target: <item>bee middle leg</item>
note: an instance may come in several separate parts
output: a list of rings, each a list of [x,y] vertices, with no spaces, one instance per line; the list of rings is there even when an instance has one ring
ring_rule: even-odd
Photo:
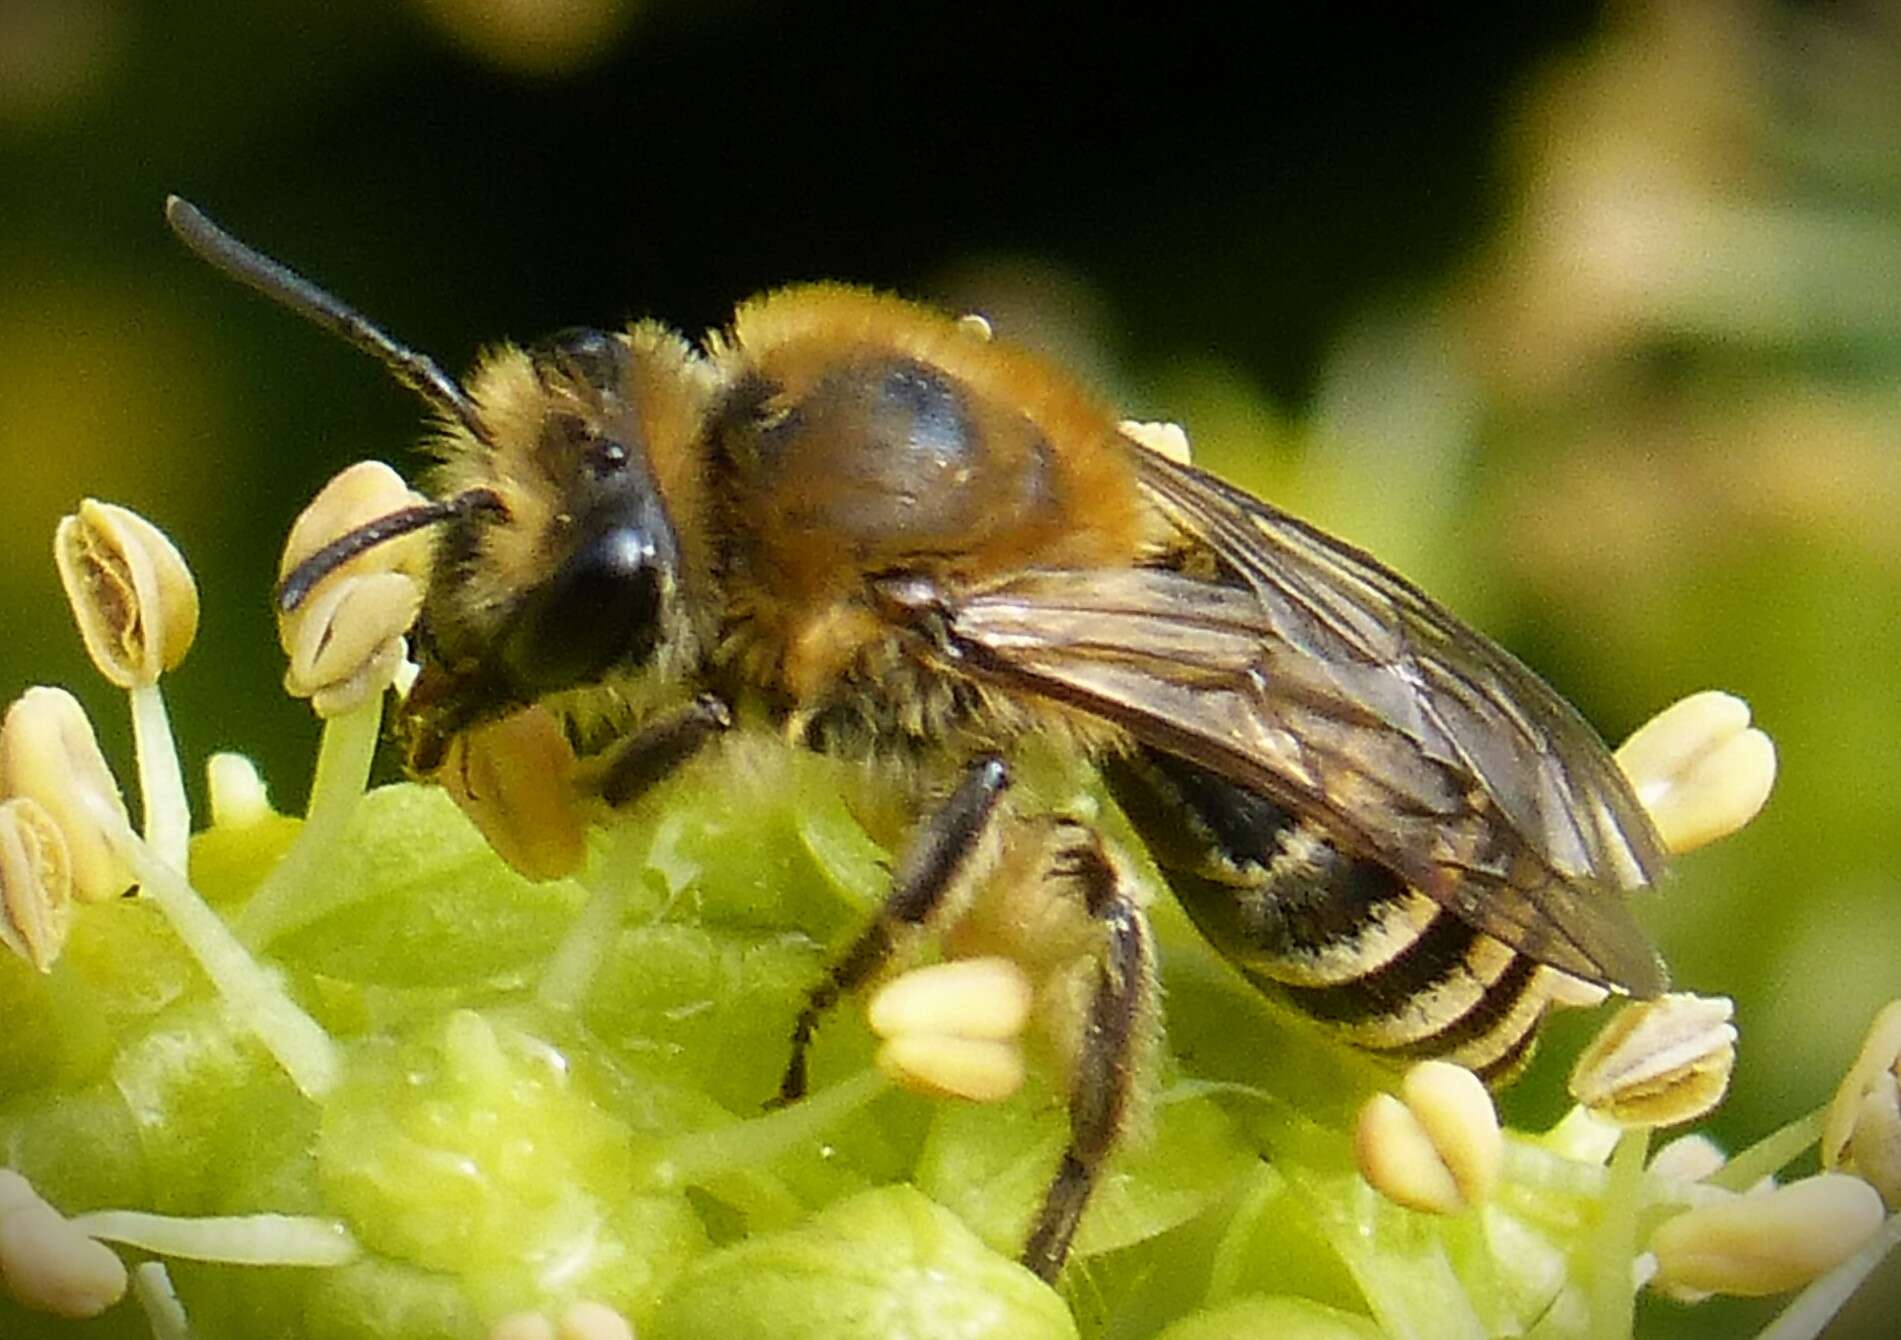
[[[782,1104],[802,1098],[807,1084],[806,1053],[820,1018],[842,997],[867,981],[890,959],[910,931],[921,929],[966,885],[986,837],[993,831],[1010,778],[1008,766],[993,754],[974,758],[947,800],[914,833],[895,870],[890,891],[876,919],[829,967],[826,978],[811,991],[793,1027],[791,1055],[775,1102]]]
[[[1102,1165],[1127,1125],[1138,1065],[1155,1001],[1154,951],[1147,919],[1127,880],[1094,831],[1074,820],[1058,820],[1058,841],[1064,844],[1051,876],[1079,894],[1089,915],[1102,927],[1104,934],[1068,1094],[1069,1140],[1026,1242],[1021,1263],[1050,1283],[1059,1276]]]

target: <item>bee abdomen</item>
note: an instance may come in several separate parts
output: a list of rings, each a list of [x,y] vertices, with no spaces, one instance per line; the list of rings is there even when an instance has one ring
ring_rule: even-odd
[[[1200,930],[1256,984],[1333,1028],[1355,1046],[1400,1057],[1442,1057],[1467,1066],[1489,1080],[1507,1077],[1526,1062],[1547,1002],[1543,966],[1461,919],[1378,863],[1342,853],[1319,825],[1183,760],[1147,751],[1107,768],[1111,788],[1163,868],[1178,898]]]
[[[1544,1012],[1540,965],[1432,903],[1426,896],[1395,881],[1396,893],[1375,907],[1363,933],[1309,941],[1287,934],[1288,920],[1267,919],[1274,930],[1254,942],[1254,953],[1234,956],[1251,980],[1337,1031],[1357,1047],[1410,1058],[1441,1057],[1459,1062],[1487,1077],[1513,1070],[1528,1057],[1531,1038]],[[1251,896],[1271,905],[1284,896],[1295,907],[1331,885],[1335,894],[1352,882],[1342,867],[1361,863],[1332,854],[1341,863],[1330,880],[1267,880]],[[1203,898],[1177,885],[1191,911]],[[1325,965],[1327,981],[1317,984],[1315,965]]]
[[[1410,949],[1388,964],[1335,986],[1320,988],[1296,987],[1257,970],[1248,975],[1308,1014],[1338,1029],[1347,1039],[1362,1048],[1406,1058],[1442,1057],[1463,1064],[1489,1079],[1511,1071],[1529,1057],[1529,1047],[1547,1004],[1540,980],[1545,970],[1530,958],[1442,912]]]

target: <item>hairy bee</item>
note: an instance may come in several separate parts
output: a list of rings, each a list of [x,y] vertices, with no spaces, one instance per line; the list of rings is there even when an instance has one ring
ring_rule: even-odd
[[[699,346],[648,322],[620,331],[578,330],[489,354],[463,384],[174,198],[167,215],[187,245],[214,265],[380,357],[441,419],[433,503],[379,518],[303,562],[279,587],[286,609],[342,561],[402,533],[437,530],[419,637],[423,673],[398,714],[413,771],[427,775],[460,732],[526,704],[606,690],[634,708],[599,783],[607,801],[623,805],[736,718],[762,721],[791,744],[862,761],[895,783],[909,827],[881,916],[837,956],[798,1020],[781,1098],[803,1092],[805,1048],[824,1010],[886,968],[920,933],[947,930],[999,869],[1088,918],[1094,967],[1071,1060],[1068,1147],[1026,1244],[1024,1262],[1048,1279],[1058,1273],[1100,1167],[1129,1122],[1138,1052],[1154,1015],[1154,955],[1139,893],[1104,839],[1082,816],[1041,811],[1011,780],[1032,747],[1099,771],[1195,923],[1248,978],[1378,1054],[1447,1056],[1495,1079],[1519,1066],[1551,1001],[1599,987],[1654,996],[1666,980],[1623,895],[1656,879],[1666,856],[1654,827],[1600,740],[1571,707],[1517,661],[1373,559],[1213,477],[1132,441],[1109,410],[1058,367],[918,305],[848,287],[808,285],[753,299]]]

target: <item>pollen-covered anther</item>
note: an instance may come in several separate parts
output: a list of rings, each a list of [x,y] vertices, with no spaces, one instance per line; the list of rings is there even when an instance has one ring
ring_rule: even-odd
[[[1727,1157],[1721,1147],[1707,1135],[1697,1132],[1681,1136],[1665,1144],[1652,1156],[1647,1169],[1653,1175],[1683,1182],[1700,1182],[1715,1174],[1726,1164]]]
[[[294,615],[279,617],[282,642],[290,661],[283,683],[292,696],[310,699],[314,712],[325,718],[343,714],[386,690],[394,681],[406,657],[405,635],[421,609],[422,589],[415,580],[401,573],[381,573],[342,577],[323,585]]]
[[[95,1317],[117,1303],[127,1291],[127,1274],[121,1259],[107,1247],[79,1230],[35,1192],[25,1178],[10,1170],[0,1168],[0,1281],[8,1294],[26,1308],[74,1320]]]
[[[1439,1152],[1424,1125],[1404,1101],[1383,1092],[1370,1098],[1360,1111],[1354,1133],[1354,1158],[1363,1177],[1380,1194],[1403,1207],[1428,1213],[1448,1215],[1462,1213],[1467,1206],[1452,1171]]]
[[[1189,440],[1183,428],[1175,422],[1151,422],[1127,420],[1118,423],[1118,432],[1145,448],[1167,458],[1183,464],[1191,463],[1191,450]]]
[[[608,1305],[593,1300],[582,1300],[571,1305],[564,1311],[555,1326],[555,1340],[634,1340],[635,1334],[632,1326],[622,1314]]]
[[[1497,1188],[1503,1162],[1503,1140],[1495,1108],[1482,1083],[1468,1069],[1436,1059],[1413,1066],[1401,1083],[1402,1099],[1378,1093],[1362,1107],[1354,1133],[1355,1160],[1365,1180],[1385,1197],[1407,1208],[1435,1214],[1457,1214],[1488,1199]]]
[[[62,833],[40,804],[27,796],[0,801],[0,941],[42,973],[49,972],[64,945],[72,918],[72,885],[70,859]]]
[[[979,1039],[1006,1040],[1021,1034],[1027,1022],[1034,994],[1032,983],[1021,967],[1006,957],[984,957],[948,961],[908,971],[884,985],[867,1005],[867,1019],[873,1031],[884,1038],[916,1033],[932,1033]]]
[[[1689,695],[1657,715],[1631,735],[1617,751],[1617,760],[1670,850],[1682,854],[1739,830],[1760,811],[1772,789],[1776,771],[1776,749],[1766,733],[1750,726],[1750,708],[1742,699],[1716,690]]]
[[[1012,1042],[929,1034],[910,1034],[885,1040],[874,1057],[879,1070],[896,1083],[926,1096],[959,1098],[980,1103],[1000,1102],[1014,1094],[1024,1081],[1025,1067],[1021,1048]]]
[[[1660,1225],[1647,1244],[1658,1265],[1654,1287],[1677,1296],[1697,1296],[1714,1293],[1750,1296],[1777,1293],[1799,1287],[1840,1265],[1882,1227],[1883,1209],[1880,1196],[1865,1181],[1838,1173],[1822,1173],[1759,1195],[1741,1196],[1683,1212]]]
[[[183,660],[194,640],[199,618],[199,597],[194,580],[180,553],[163,532],[139,515],[117,505],[87,499],[56,528],[54,550],[56,566],[88,654],[103,676],[119,687],[129,689],[152,683]]]
[[[0,795],[32,798],[58,828],[64,840],[71,876],[73,898],[83,902],[105,901],[125,893],[135,883],[132,873],[101,825],[111,823],[129,832],[129,820],[121,792],[100,750],[88,717],[73,696],[60,688],[29,688],[8,710],[0,730]]]
[[[575,782],[577,758],[556,716],[538,704],[459,734],[452,742],[436,778],[497,853],[513,868],[531,880],[555,880],[575,873],[585,860],[586,821]]]
[[[1573,1008],[1594,1008],[1608,999],[1610,992],[1602,986],[1546,966],[1539,971],[1538,983],[1543,995],[1555,1005]]]
[[[251,759],[239,752],[221,751],[210,755],[206,762],[207,791],[214,828],[244,828],[268,818],[274,813],[265,784]]]
[[[429,500],[409,486],[393,468],[379,461],[361,461],[334,475],[298,516],[288,533],[278,572],[280,581],[325,547],[368,524],[418,506],[426,506]],[[332,575],[401,571],[419,580],[426,576],[432,547],[427,533],[417,532],[378,543],[338,566]]]
[[[1872,1184],[1892,1211],[1901,1211],[1901,999],[1884,1006],[1872,1023],[1859,1054],[1826,1111],[1820,1145],[1823,1168],[1853,1173]]]
[[[1730,1022],[1734,1004],[1728,999],[1672,992],[1652,1001],[1634,1002],[1616,1015],[1580,1055],[1570,1078],[1569,1091],[1580,1104],[1597,1115],[1626,1127],[1658,1128],[1691,1120],[1715,1108],[1726,1092],[1735,1059],[1736,1030]]]
[[[389,688],[407,658],[404,637],[420,611],[429,552],[428,536],[416,533],[373,544],[325,574],[291,611],[278,611],[279,640],[289,659],[284,685],[291,695],[310,699],[317,715],[328,718],[350,711]],[[328,545],[377,520],[427,502],[384,463],[361,461],[332,479],[293,524],[280,565],[280,581]]]
[[[1495,1106],[1483,1083],[1467,1068],[1442,1060],[1428,1060],[1411,1067],[1401,1084],[1401,1097],[1431,1139],[1436,1151],[1452,1173],[1464,1203],[1471,1205],[1486,1202],[1497,1188],[1504,1158],[1503,1138]]]
[[[948,961],[903,973],[880,989],[866,1006],[869,1025],[883,1040],[875,1059],[879,1069],[894,1081],[915,1091],[982,1102],[1001,1101],[1021,1087],[1025,1066],[1019,1038],[1028,1021],[1035,993],[1029,977],[1018,964],[1007,958],[989,957]]]

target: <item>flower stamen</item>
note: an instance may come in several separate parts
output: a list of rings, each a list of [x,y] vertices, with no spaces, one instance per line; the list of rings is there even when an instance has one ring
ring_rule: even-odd
[[[1764,732],[1750,726],[1751,712],[1744,700],[1719,691],[1704,691],[1679,700],[1639,728],[1616,750],[1616,758],[1670,850],[1680,855],[1733,833],[1749,822],[1767,801],[1777,772],[1774,744]]]
[[[187,866],[191,820],[176,749],[159,684],[160,675],[181,663],[194,641],[199,618],[199,594],[187,564],[166,535],[148,521],[125,508],[88,499],[56,529],[54,552],[60,577],[88,653],[104,677],[128,692],[144,815],[143,832],[164,860],[183,871]]]
[[[1570,1079],[1570,1094],[1584,1107],[1626,1128],[1648,1128],[1686,1122],[1704,1114],[1722,1101],[1734,1066],[1736,1031],[1730,1021],[1734,1006],[1730,1000],[1672,992],[1653,1001],[1635,1002],[1616,1014],[1578,1058]]]
[[[0,1283],[24,1307],[74,1320],[97,1316],[123,1298],[128,1283],[124,1264],[115,1253],[88,1235],[38,1195],[26,1178],[11,1170],[0,1168]]]

